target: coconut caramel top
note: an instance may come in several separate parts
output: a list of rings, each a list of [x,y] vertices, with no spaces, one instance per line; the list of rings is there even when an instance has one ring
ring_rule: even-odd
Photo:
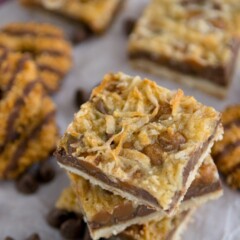
[[[238,0],[201,0],[197,1],[191,0],[152,0],[140,19],[137,24],[133,33],[130,38],[129,45],[129,53],[140,52],[151,53],[155,56],[159,55],[165,59],[173,59],[178,62],[186,62],[198,66],[221,66],[230,62],[233,52],[232,48],[236,39],[240,40],[240,6]]]
[[[73,156],[78,160],[87,162],[95,166],[112,179],[119,179],[132,185],[145,190],[154,196],[163,208],[167,208],[176,192],[181,191],[186,182],[187,175],[186,166],[193,157],[200,158],[195,153],[202,150],[214,135],[221,135],[221,131],[217,130],[219,125],[220,114],[212,108],[205,106],[198,102],[193,97],[185,96],[181,90],[172,91],[158,86],[155,82],[137,77],[131,77],[122,73],[107,74],[101,84],[93,90],[90,100],[81,106],[80,112],[76,113],[73,121],[68,127],[58,146],[58,151],[63,148],[67,154]]]

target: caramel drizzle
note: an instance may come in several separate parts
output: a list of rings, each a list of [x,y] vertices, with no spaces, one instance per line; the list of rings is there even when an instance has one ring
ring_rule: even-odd
[[[24,104],[24,97],[27,97],[38,82],[37,80],[35,81],[33,81],[28,84],[23,91],[23,96],[18,98],[15,103],[15,107],[9,116],[7,122],[6,133],[7,133],[4,140],[2,145],[0,145],[0,154],[3,152],[7,143],[16,139],[17,135],[18,135],[16,131],[14,131],[14,127],[13,126],[20,113],[21,108]]]
[[[4,175],[6,178],[9,172],[14,170],[18,167],[19,161],[19,160],[23,155],[25,152],[29,142],[37,136],[41,131],[44,125],[48,124],[53,118],[55,115],[55,110],[50,112],[49,112],[41,122],[40,120],[40,123],[34,127],[32,131],[21,141],[18,147],[15,152],[14,152],[10,161],[9,164],[5,170]]]

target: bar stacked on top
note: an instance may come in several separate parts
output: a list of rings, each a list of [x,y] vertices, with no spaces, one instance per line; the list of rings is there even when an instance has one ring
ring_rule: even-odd
[[[240,6],[238,0],[234,0],[230,1],[226,0],[194,0],[152,0],[137,23],[135,29],[130,37],[128,51],[130,60],[133,66],[153,73],[171,79],[185,83],[191,86],[197,87],[209,93],[219,97],[225,96],[233,76],[234,70],[237,63],[240,41]]]
[[[57,148],[56,155],[60,166],[66,169],[70,176],[80,209],[88,226],[92,238],[110,237],[121,232],[135,235],[141,233],[135,230],[140,227],[131,225],[141,224],[148,232],[148,226],[160,223],[161,219],[171,217],[175,214],[193,209],[200,204],[217,197],[221,194],[221,188],[217,171],[209,155],[213,143],[221,138],[223,130],[220,121],[220,114],[212,108],[205,106],[198,102],[192,97],[186,96],[181,90],[173,91],[160,87],[152,81],[129,76],[122,73],[107,74],[101,84],[93,90],[90,100],[82,106],[67,129]],[[157,231],[158,227],[153,227]]]

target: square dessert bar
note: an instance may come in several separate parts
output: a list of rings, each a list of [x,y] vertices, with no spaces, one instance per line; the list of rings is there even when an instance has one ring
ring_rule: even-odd
[[[72,183],[72,186],[78,199],[84,218],[88,225],[92,239],[98,239],[102,237],[110,237],[114,232],[114,235],[118,234],[128,227],[135,224],[142,224],[154,220],[159,220],[166,216],[162,211],[157,211],[144,205],[138,205],[102,189],[100,187],[90,184],[90,182],[74,174],[70,174],[70,178]],[[218,173],[216,168],[210,156],[208,156],[201,166],[195,179],[191,185],[180,207],[180,211],[183,211],[194,208],[210,200],[218,198],[222,193],[222,191]]]
[[[171,217],[165,217],[160,220],[155,220],[139,225],[134,225],[128,228],[122,232],[115,236],[108,238],[110,240],[150,240],[154,239],[171,240],[178,239],[183,232],[187,225],[195,209],[190,210],[185,210],[175,216]],[[56,209],[61,211],[62,210],[69,212],[71,215],[74,211],[77,215],[81,215],[81,211],[80,207],[76,204],[77,200],[76,201],[76,196],[73,190],[70,187],[63,190],[56,203]],[[88,240],[92,239],[87,228],[82,224],[81,233],[80,239]],[[65,226],[66,232],[69,232],[67,227]],[[68,225],[69,229],[72,226]]]
[[[222,127],[220,121],[220,114],[212,108],[205,106],[198,102],[193,97],[185,96],[181,90],[173,91],[158,86],[155,82],[137,77],[132,77],[119,72],[115,74],[107,74],[101,84],[93,90],[89,101],[82,105],[80,111],[76,113],[73,121],[68,127],[58,146],[55,154],[58,160],[59,165],[69,171],[87,179],[92,183],[139,204],[148,205],[156,209],[170,212],[174,210],[183,198],[191,183],[194,179],[198,169],[207,155],[214,142],[222,136]]]
[[[79,21],[85,25],[89,30],[95,33],[100,33],[106,30],[109,25],[116,14],[117,11],[120,7],[122,0],[64,0],[20,0],[23,5],[30,6],[35,6],[43,8],[48,10],[54,12],[64,15],[69,18]]]
[[[240,9],[239,0],[220,0],[216,1],[212,0],[194,0],[152,0],[137,23],[129,41],[128,51],[130,60],[133,66],[167,78],[182,82],[192,86],[197,87],[211,94],[221,97],[225,96],[233,75],[235,66],[237,64],[238,52],[240,44]]]

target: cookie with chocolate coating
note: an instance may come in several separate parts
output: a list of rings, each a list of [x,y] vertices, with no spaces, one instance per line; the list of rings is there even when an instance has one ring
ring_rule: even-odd
[[[0,135],[0,179],[13,179],[17,178],[30,167],[33,163],[45,160],[54,150],[58,135],[58,131],[55,119],[55,106],[51,99],[46,94],[40,81],[38,69],[32,59],[27,55],[10,51],[6,48],[0,48],[0,90],[1,94],[0,103],[0,116],[1,120]]]

